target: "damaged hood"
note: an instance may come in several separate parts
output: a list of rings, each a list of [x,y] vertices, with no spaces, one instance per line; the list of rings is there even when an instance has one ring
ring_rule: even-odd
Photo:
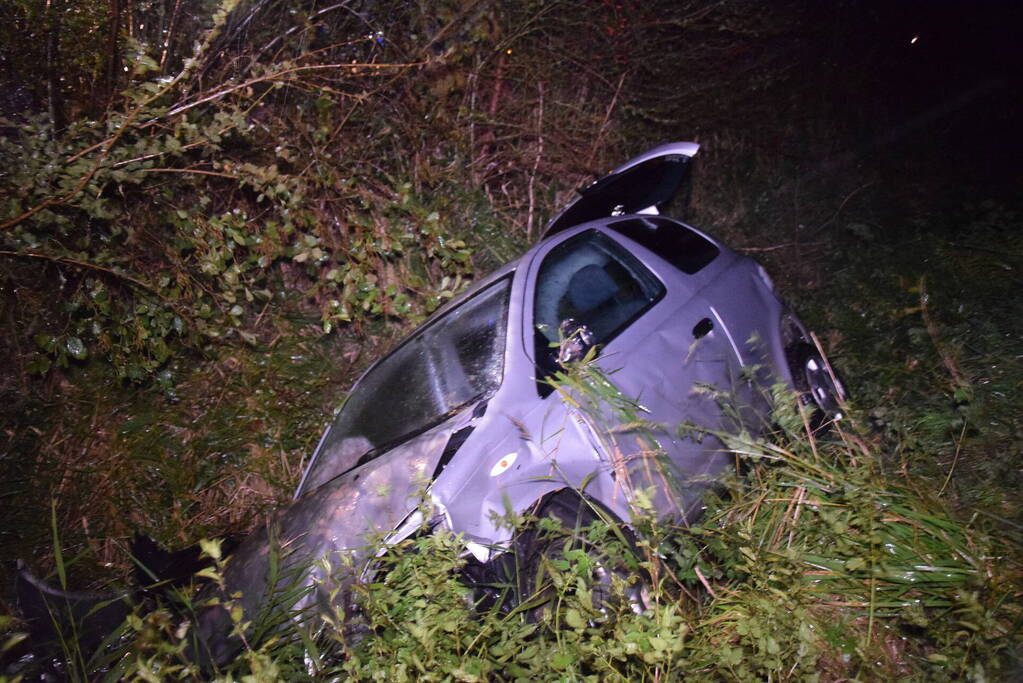
[[[418,506],[453,434],[471,420],[475,405],[471,405],[448,420],[376,458],[371,464],[348,472],[301,496],[286,508],[277,512],[265,526],[249,536],[230,558],[224,574],[225,594],[217,595],[222,601],[238,592],[242,596],[235,601],[243,607],[246,620],[255,620],[262,609],[281,608],[281,596],[299,589],[297,600],[291,598],[295,611],[315,605],[327,608],[339,601],[329,598],[338,589],[347,589],[369,557],[379,551],[381,539]],[[200,615],[198,626],[199,646],[204,650],[203,658],[220,664],[237,652],[237,645],[229,635],[233,624],[226,609],[214,605]]]

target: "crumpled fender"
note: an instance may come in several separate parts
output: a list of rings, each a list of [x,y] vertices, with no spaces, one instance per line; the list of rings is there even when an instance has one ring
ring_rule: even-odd
[[[213,587],[199,599],[217,598],[243,607],[245,621],[256,621],[264,608],[301,610],[315,605],[327,610],[346,603],[345,596],[364,562],[378,549],[380,540],[417,507],[448,441],[473,407],[375,459],[371,466],[350,471],[308,493],[274,515],[268,523],[248,537],[228,561],[223,577],[226,591]],[[214,605],[201,612],[197,625],[197,652],[193,653],[201,662],[221,665],[229,661],[241,644],[229,635],[233,625],[227,608]],[[298,588],[298,594],[281,604],[281,596]]]

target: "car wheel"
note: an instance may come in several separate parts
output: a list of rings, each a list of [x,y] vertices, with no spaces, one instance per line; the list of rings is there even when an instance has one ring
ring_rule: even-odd
[[[540,621],[559,612],[567,597],[579,588],[579,581],[563,581],[567,577],[581,577],[590,595],[592,610],[588,610],[594,619],[608,618],[627,610],[637,613],[643,612],[649,604],[648,579],[639,562],[640,555],[630,530],[622,524],[610,522],[606,534],[597,533],[598,541],[588,532],[595,521],[612,519],[596,502],[585,500],[574,494],[556,494],[539,509],[539,519],[550,518],[556,522],[555,529],[538,522],[521,534],[515,546],[518,568],[518,596],[529,620]]]
[[[789,360],[796,389],[799,393],[801,404],[811,410],[810,420],[811,426],[815,431],[843,417],[843,406],[848,397],[844,384],[839,374],[814,346],[805,342],[800,342],[790,349]]]

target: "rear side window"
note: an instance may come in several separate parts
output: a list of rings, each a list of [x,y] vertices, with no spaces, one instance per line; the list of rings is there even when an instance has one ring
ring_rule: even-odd
[[[687,274],[694,274],[706,266],[717,257],[719,250],[716,246],[698,234],[680,224],[663,218],[651,217],[629,219],[613,223],[609,227],[615,231],[633,240],[656,254]]]
[[[536,357],[541,377],[556,368],[557,349],[551,344],[557,344],[560,324],[568,318],[587,327],[593,335],[593,344],[604,345],[664,295],[664,287],[638,260],[604,235],[594,231],[587,231],[570,239],[554,248],[545,258],[537,277],[534,305],[534,323],[536,330]]]
[[[302,490],[312,490],[333,478],[386,452],[392,447],[438,424],[471,402],[488,398],[498,389],[502,381],[506,328],[512,278],[505,277],[429,323],[372,368],[361,378],[336,418],[302,484]]]

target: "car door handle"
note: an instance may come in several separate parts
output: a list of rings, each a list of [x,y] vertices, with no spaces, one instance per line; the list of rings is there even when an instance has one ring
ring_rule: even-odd
[[[713,323],[710,318],[704,318],[697,323],[692,330],[693,338],[699,339],[705,336],[713,330]]]

